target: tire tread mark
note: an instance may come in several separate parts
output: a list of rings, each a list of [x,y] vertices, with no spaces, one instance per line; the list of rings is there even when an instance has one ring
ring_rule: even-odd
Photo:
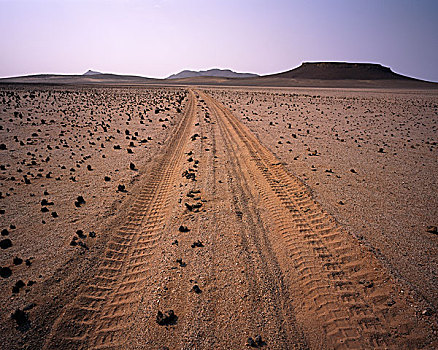
[[[296,280],[304,297],[304,307],[316,316],[326,336],[326,341],[335,348],[369,347],[388,347],[390,334],[382,322],[385,313],[387,296],[382,292],[380,301],[376,307],[370,304],[370,300],[362,289],[354,283],[361,270],[364,278],[376,282],[383,277],[367,270],[366,261],[360,259],[360,251],[345,234],[334,219],[314,201],[310,192],[303,183],[289,173],[274,155],[259,143],[256,137],[225,107],[206,94],[200,93],[218,116],[218,120],[233,138],[238,150],[244,145],[253,166],[248,168],[255,187],[261,195],[265,206],[273,219],[274,224],[289,248],[289,255],[296,270]]]
[[[176,172],[183,156],[184,145],[188,142],[195,112],[194,95],[190,89],[186,111],[177,127],[176,131],[169,141],[160,162],[156,162],[144,187],[139,192],[128,212],[126,221],[110,239],[102,256],[96,275],[88,285],[84,286],[72,303],[68,305],[55,323],[51,333],[44,347],[46,349],[64,348],[85,349],[120,349],[124,347],[130,322],[130,318],[136,311],[141,300],[141,291],[146,283],[149,269],[149,257],[154,254],[154,249],[159,241],[166,216]]]

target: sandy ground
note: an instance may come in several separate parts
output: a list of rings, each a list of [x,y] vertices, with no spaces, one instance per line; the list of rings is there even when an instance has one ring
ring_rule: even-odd
[[[427,231],[428,226],[436,226],[438,214],[438,180],[436,172],[438,164],[437,148],[438,116],[437,93],[433,91],[405,91],[401,90],[373,91],[365,90],[295,89],[264,92],[251,90],[215,91],[213,95],[229,107],[286,166],[289,171],[297,176],[311,188],[317,200],[343,224],[347,227],[348,231],[372,249],[388,268],[436,308],[438,307],[438,236]]]
[[[436,226],[436,161],[437,95],[433,92],[334,90],[292,90],[143,88],[4,87],[0,90],[1,112],[1,224],[3,245],[1,252],[1,331],[5,348],[46,348],[237,349],[251,347],[273,349],[330,348],[432,348],[437,345],[436,306],[437,294],[437,235],[427,231],[427,226]]]

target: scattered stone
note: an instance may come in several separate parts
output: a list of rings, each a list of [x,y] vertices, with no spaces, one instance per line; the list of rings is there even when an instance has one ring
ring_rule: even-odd
[[[24,287],[25,285],[25,284],[22,280],[18,280],[14,286],[13,285],[12,292],[15,293],[19,293],[20,289]]]
[[[263,341],[261,336],[259,335],[257,335],[254,340],[255,340],[255,342],[259,348],[260,347],[265,345],[267,344]]]
[[[29,304],[23,308],[23,311],[27,311],[35,307],[36,305],[35,303],[31,303]]]
[[[179,258],[179,259],[176,260],[176,261],[180,266],[181,267],[186,267],[186,263],[184,262],[183,261],[183,260]]]
[[[78,196],[76,202],[75,200],[75,205],[76,207],[80,207],[81,205],[86,203],[83,197],[84,196]]]
[[[248,338],[246,345],[250,347],[256,348],[261,347],[267,344],[263,341],[261,336],[259,335],[257,335],[254,339],[251,337]]]
[[[355,174],[357,173],[355,169],[350,169],[351,172]]]
[[[90,231],[89,233],[89,237],[91,238],[95,238],[96,237],[96,233],[94,231]]]
[[[58,216],[57,212],[55,211],[54,210],[51,214],[51,215],[53,218],[57,218]]]
[[[0,150],[6,150],[7,148],[7,146],[6,145],[2,143],[1,145],[0,143]]]
[[[156,318],[156,322],[160,325],[174,325],[176,322],[178,318],[175,314],[173,310],[169,310],[164,314],[160,311],[158,311]]]
[[[125,185],[123,185],[119,184],[118,187],[118,191],[121,192],[126,192],[126,190]]]
[[[12,270],[8,267],[1,267],[0,270],[0,277],[5,278],[9,278],[12,274]]]
[[[44,198],[44,199],[41,200],[41,206],[45,206],[54,205],[54,204],[53,202],[49,202],[48,200]]]
[[[430,233],[434,234],[438,234],[437,226],[428,226],[427,228],[427,232]]]
[[[78,245],[87,250],[89,250],[89,249],[85,242],[81,241],[78,241]]]
[[[3,229],[1,232],[2,237],[3,236],[5,236],[9,235],[9,231],[7,229]]]
[[[177,245],[178,247],[178,242],[179,244],[178,240],[174,240],[172,243],[172,245]]]
[[[4,239],[0,241],[0,248],[2,249],[6,249],[12,247],[12,243],[10,239]]]
[[[255,347],[257,346],[253,338],[252,337],[248,337],[246,344],[246,345],[251,347]]]
[[[11,319],[15,320],[19,329],[27,330],[30,327],[30,323],[28,318],[28,314],[24,311],[20,309],[16,309],[14,313],[11,314]]]
[[[199,240],[197,241],[195,241],[194,244],[193,242],[191,246],[192,248],[199,247],[204,247],[203,243]]]
[[[20,257],[15,257],[13,260],[14,265],[21,265],[23,263],[23,259],[19,258]]]
[[[107,183],[108,182],[112,179],[108,176],[105,176],[104,179]]]
[[[135,164],[131,162],[129,168],[130,166],[130,170],[137,170]]]
[[[26,266],[30,267],[32,265],[32,261],[30,259],[26,259],[25,262]]]
[[[432,309],[429,307],[425,308],[422,312],[422,315],[425,316],[430,316],[434,313]]]
[[[84,235],[83,230],[77,230],[76,233],[77,234],[79,238],[82,238],[80,239],[86,238],[86,235]]]
[[[195,284],[192,289],[196,294],[198,294],[202,293],[202,292],[198,285]]]
[[[179,228],[179,231],[182,232],[188,232],[191,230],[187,228],[189,227],[181,225]]]

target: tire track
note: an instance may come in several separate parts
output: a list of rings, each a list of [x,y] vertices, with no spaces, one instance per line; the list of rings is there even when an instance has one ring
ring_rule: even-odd
[[[271,235],[275,252],[281,258],[279,262],[290,283],[290,289],[296,291],[300,296],[299,301],[293,301],[297,316],[307,331],[312,347],[355,348],[382,348],[403,346],[403,338],[396,334],[395,329],[401,325],[411,329],[416,326],[406,301],[391,294],[395,294],[395,288],[375,257],[362,251],[355,240],[340,228],[334,219],[315,202],[309,190],[296,178],[290,175],[272,153],[262,146],[255,136],[225,107],[206,94],[200,93],[217,117],[218,123],[228,138],[241,172],[238,177],[248,176],[252,181],[254,193],[260,195],[270,221],[274,229]],[[393,296],[397,301],[398,308],[390,309]]]
[[[256,201],[251,192],[250,185],[251,178],[248,178],[247,167],[239,161],[239,153],[242,149],[236,143],[230,130],[226,128],[222,120],[223,116],[215,109],[207,95],[203,94],[204,98],[215,116],[220,130],[220,135],[223,139],[230,166],[228,171],[230,175],[229,186],[233,194],[232,206],[239,217],[240,234],[245,254],[244,262],[246,279],[252,292],[252,303],[259,308],[264,316],[262,323],[266,326],[271,323],[275,323],[277,330],[275,344],[270,344],[270,348],[293,349],[303,349],[307,348],[301,331],[297,325],[290,303],[291,298],[288,289],[283,280],[283,275],[267,235],[267,229],[258,212]],[[260,330],[265,333],[268,329]],[[262,295],[265,300],[260,300]]]
[[[45,345],[45,349],[64,348],[85,349],[119,349],[125,346],[131,316],[135,314],[142,297],[142,291],[148,278],[150,258],[154,253],[159,241],[167,213],[177,170],[183,156],[184,145],[188,142],[195,114],[194,92],[189,91],[189,100],[187,104],[186,111],[173,136],[169,141],[162,157],[156,164],[129,212],[126,221],[117,231],[108,243],[93,281],[83,288],[75,299],[63,312],[55,323],[50,336]]]

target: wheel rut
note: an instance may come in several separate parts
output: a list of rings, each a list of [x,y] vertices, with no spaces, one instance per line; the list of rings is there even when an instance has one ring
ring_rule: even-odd
[[[95,275],[91,282],[82,289],[72,303],[68,305],[56,322],[49,338],[45,345],[46,349],[72,348],[77,349],[120,349],[125,347],[127,330],[130,326],[130,319],[137,309],[142,297],[142,291],[148,279],[150,267],[149,261],[161,239],[161,233],[172,195],[172,190],[178,168],[182,158],[184,145],[188,142],[194,117],[194,93],[190,91],[185,113],[170,140],[159,162],[153,168],[150,175],[139,193],[135,194],[136,198],[127,216],[126,220],[109,241]]]
[[[236,178],[247,178],[246,183],[252,185],[252,189],[248,191],[247,203],[256,202],[258,197],[264,213],[264,221],[270,225],[271,231],[269,237],[275,256],[271,255],[268,259],[275,261],[277,255],[280,268],[289,284],[288,289],[294,291],[294,300],[290,301],[295,311],[296,318],[303,327],[312,348],[337,348],[341,349],[362,348],[396,348],[413,346],[404,342],[403,329],[405,334],[418,332],[417,346],[423,342],[425,324],[420,328],[407,300],[400,296],[399,290],[374,256],[360,248],[356,240],[342,229],[332,216],[325,212],[313,198],[309,189],[295,177],[289,174],[277,158],[259,142],[257,138],[224,106],[205,93],[199,93],[216,116],[217,121],[236,159]],[[258,245],[269,250],[269,241],[258,241]],[[250,227],[260,227],[263,219],[252,222]]]
[[[249,336],[262,335],[264,349],[287,349],[418,348],[427,346],[427,325],[417,318],[408,298],[372,254],[365,250],[313,198],[310,190],[297,178],[288,172],[280,162],[227,108],[204,91],[189,91],[189,98],[183,116],[143,186],[134,196],[135,200],[126,218],[108,242],[93,279],[83,287],[57,320],[45,345],[46,349],[70,348],[79,349],[244,349]],[[157,311],[173,310],[178,317],[174,324],[163,326],[156,321]],[[200,288],[199,294],[192,291],[195,284]]]

